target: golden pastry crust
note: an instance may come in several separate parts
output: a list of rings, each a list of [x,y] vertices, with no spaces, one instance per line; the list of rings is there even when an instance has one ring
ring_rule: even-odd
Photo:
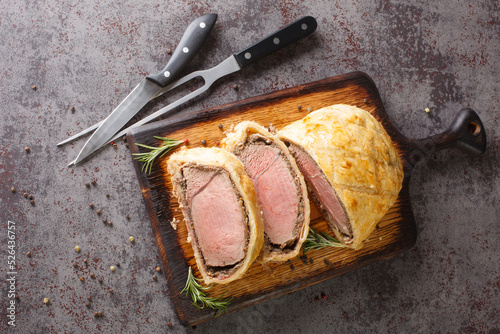
[[[390,138],[383,127],[371,114],[364,110],[353,106],[345,105],[334,105],[314,111],[304,118],[285,127],[277,134],[282,140],[296,144],[303,148],[316,162],[321,168],[343,204],[351,225],[353,236],[352,240],[344,240],[344,236],[335,229],[332,229],[339,240],[343,242],[349,247],[360,248],[362,243],[374,229],[379,221],[396,201],[402,187],[403,175],[403,168],[399,155]]]
[[[247,249],[244,259],[235,267],[236,270],[228,275],[210,275],[207,271],[204,265],[202,255],[196,246],[192,244],[198,268],[206,284],[216,283],[221,284],[225,284],[238,279],[242,277],[258,256],[262,248],[263,240],[264,227],[254,188],[250,179],[245,172],[243,164],[232,154],[224,150],[217,148],[196,148],[192,149],[184,149],[170,156],[167,162],[167,169],[171,176],[173,188],[173,193],[178,200],[180,206],[182,206],[184,190],[181,184],[183,178],[181,169],[185,166],[204,166],[217,167],[227,171],[238,193],[242,197],[248,220],[248,237],[249,239]],[[192,229],[187,226],[188,234],[188,242],[191,243],[194,238]],[[188,218],[184,216],[186,224],[188,224]]]
[[[244,145],[248,137],[253,134],[257,134],[277,145],[290,164],[290,166],[296,176],[296,180],[300,189],[300,194],[303,199],[302,210],[301,214],[302,222],[297,234],[297,241],[293,249],[289,249],[282,251],[264,246],[259,261],[264,262],[282,262],[297,256],[303,243],[306,239],[309,232],[310,212],[310,205],[307,192],[307,187],[303,177],[288,149],[282,141],[275,135],[269,132],[267,129],[255,122],[249,121],[243,121],[234,127],[233,131],[226,134],[225,138],[221,140],[221,148],[225,149],[232,153],[240,147]]]

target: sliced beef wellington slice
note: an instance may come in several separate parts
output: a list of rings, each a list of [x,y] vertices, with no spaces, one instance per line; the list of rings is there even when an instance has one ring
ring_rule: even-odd
[[[313,112],[304,118],[289,125],[278,132],[278,136],[288,147],[301,171],[312,194],[313,199],[318,205],[331,230],[344,245],[356,249],[361,247],[363,242],[375,228],[377,224],[395,202],[402,187],[403,175],[403,167],[397,151],[382,125],[369,113],[362,109],[347,105],[333,105]]]
[[[293,158],[284,144],[277,137],[255,122],[246,121],[237,125],[221,142],[221,147],[236,155],[243,163],[246,172],[251,179],[255,187],[259,204],[263,214],[265,238],[261,261],[266,262],[272,261],[276,262],[285,261],[293,257],[297,256],[309,230],[310,210],[306,184]]]
[[[173,186],[173,192],[180,205],[188,231],[188,241],[192,245],[198,268],[207,284],[215,283],[224,284],[241,278],[260,253],[263,242],[263,222],[252,182],[245,172],[242,163],[232,154],[224,150],[216,148],[197,148],[189,150],[185,149],[171,156],[167,162]]]

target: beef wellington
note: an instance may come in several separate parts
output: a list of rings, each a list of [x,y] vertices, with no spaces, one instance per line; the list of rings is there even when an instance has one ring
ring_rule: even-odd
[[[245,172],[243,164],[232,154],[219,148],[195,148],[184,149],[170,156],[167,162],[167,169],[170,174],[173,187],[173,193],[177,199],[183,214],[188,233],[188,242],[191,243],[198,268],[206,284],[216,283],[225,284],[242,277],[260,253],[263,242],[263,221],[252,182]]]
[[[334,105],[314,111],[302,119],[288,125],[278,132],[278,137],[285,142],[296,161],[311,191],[313,199],[318,205],[331,230],[344,245],[356,249],[361,247],[362,243],[370,234],[384,215],[395,202],[402,187],[403,175],[403,168],[398,152],[384,128],[369,112],[353,106],[345,105]]]

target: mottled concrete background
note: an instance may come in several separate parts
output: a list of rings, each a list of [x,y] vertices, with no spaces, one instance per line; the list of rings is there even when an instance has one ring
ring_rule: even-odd
[[[500,131],[500,51],[499,2],[494,0],[330,1],[193,1],[1,0],[0,13],[0,278],[8,278],[7,221],[16,223],[16,328],[7,326],[8,283],[2,283],[0,332],[28,333],[160,333],[171,332],[232,333],[316,333],[347,332],[436,333],[500,333],[500,299]],[[208,42],[186,71],[210,67],[252,42],[304,15],[314,15],[319,22],[316,34],[219,82],[203,97],[191,103],[181,111],[194,111],[356,70],[366,71],[376,82],[388,112],[397,127],[408,137],[423,137],[443,131],[462,107],[471,107],[479,113],[487,129],[488,149],[482,157],[471,157],[457,151],[442,151],[415,169],[410,189],[419,235],[416,247],[390,260],[379,262],[292,294],[186,329],[179,325],[170,302],[165,278],[159,273],[157,282],[152,279],[160,260],[127,147],[120,141],[115,149],[108,147],[78,168],[65,167],[76,155],[84,141],[57,148],[55,143],[105,117],[143,76],[159,69],[170,59],[165,50],[174,49],[186,26],[195,18],[209,12],[219,13],[219,19]],[[157,109],[173,99],[169,96],[147,109]],[[22,193],[34,196],[34,207]],[[110,227],[101,222],[102,218],[114,222]],[[130,234],[136,238],[135,245],[127,241]],[[103,312],[103,318],[93,318],[97,311]],[[75,244],[81,247],[81,253],[74,253]],[[117,266],[115,273],[108,270],[111,265]],[[90,309],[85,305],[90,294]],[[96,181],[87,188],[84,183]]]

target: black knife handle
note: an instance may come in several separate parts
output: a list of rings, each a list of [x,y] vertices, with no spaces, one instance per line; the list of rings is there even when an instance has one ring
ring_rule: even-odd
[[[166,86],[173,81],[185,65],[190,61],[200,48],[212,29],[217,19],[217,14],[207,14],[196,19],[188,26],[178,45],[169,61],[163,70],[158,73],[149,75],[145,78],[162,87]]]
[[[310,34],[316,30],[317,26],[317,22],[315,18],[311,16],[306,16],[279,30],[258,42],[238,53],[234,55],[240,67],[242,67],[251,63],[300,39]]]

